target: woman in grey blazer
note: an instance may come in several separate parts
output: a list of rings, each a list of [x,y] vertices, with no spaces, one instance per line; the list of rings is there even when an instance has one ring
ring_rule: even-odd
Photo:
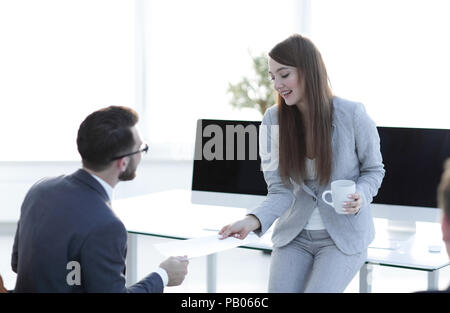
[[[243,219],[223,227],[219,233],[224,238],[231,236],[243,239],[252,231],[262,236],[278,218],[272,236],[273,246],[269,282],[269,292],[342,292],[366,260],[368,246],[374,237],[374,226],[369,205],[381,185],[385,173],[380,150],[380,141],[375,124],[367,114],[362,104],[342,99],[332,95],[325,66],[318,50],[309,39],[295,34],[275,46],[269,53],[269,72],[278,93],[278,104],[265,111],[260,130],[260,152],[265,179],[268,187],[268,195],[262,203]],[[321,199],[322,193],[330,188],[331,182],[339,179],[352,180],[356,185],[356,193],[350,194],[344,208],[348,214],[339,214]]]

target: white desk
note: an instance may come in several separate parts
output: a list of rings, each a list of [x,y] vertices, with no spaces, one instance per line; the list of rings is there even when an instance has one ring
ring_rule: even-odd
[[[385,266],[415,270],[426,271],[428,275],[428,290],[438,289],[439,275],[439,270],[444,267],[449,265],[449,258],[442,240],[440,223],[424,222],[416,222],[416,231],[414,234],[408,233],[393,233],[387,231],[388,225],[388,219],[375,218],[376,237],[369,247],[368,252],[368,259],[360,272],[360,292],[371,292],[372,277],[371,273],[374,265]],[[440,245],[440,252],[429,252],[430,245]]]
[[[144,235],[175,239],[186,239],[207,236],[217,233],[221,227],[244,217],[247,212],[246,208],[227,207],[197,204],[191,204],[191,190],[170,190],[126,199],[114,200],[113,205],[114,211],[124,224],[129,234],[128,239],[127,266],[127,284],[132,285],[137,279],[136,271],[137,265],[136,254],[137,244],[136,235]],[[216,254],[207,255],[207,292],[216,292]],[[271,234],[267,233],[258,243],[242,246],[246,248],[271,251]]]
[[[242,218],[247,212],[247,208],[225,207],[220,206],[195,204],[191,203],[192,192],[188,190],[170,190],[126,199],[114,200],[113,205],[114,211],[123,222],[129,234],[127,262],[127,284],[131,284],[137,281],[136,269],[137,265],[136,255],[137,244],[136,234],[177,239],[187,239],[210,235],[226,224]],[[449,261],[443,244],[440,253],[430,253],[427,248],[431,244],[440,243],[440,223],[418,222],[416,234],[402,238],[392,239],[386,229],[387,219],[374,218],[377,236],[368,250],[368,259],[360,272],[360,292],[371,292],[371,274],[373,265],[378,265],[419,270],[428,272],[428,289],[437,289],[439,269],[449,265]],[[207,292],[216,292],[216,254],[207,256]],[[267,232],[258,243],[241,246],[241,247],[271,252],[272,244],[270,239],[271,233]]]

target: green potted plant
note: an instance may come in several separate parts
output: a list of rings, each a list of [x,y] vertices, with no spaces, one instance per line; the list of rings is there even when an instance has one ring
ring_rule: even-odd
[[[272,106],[276,102],[275,98],[275,94],[268,72],[268,57],[264,53],[257,56],[251,56],[253,63],[253,68],[255,76],[251,78],[243,77],[238,83],[234,84],[229,83],[229,87],[226,91],[232,95],[231,105],[236,108],[256,108],[263,115],[268,107]]]

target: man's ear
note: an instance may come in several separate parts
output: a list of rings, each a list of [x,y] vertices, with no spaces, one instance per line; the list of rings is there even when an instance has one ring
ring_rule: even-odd
[[[448,242],[450,242],[450,217],[443,213],[443,215],[441,225],[442,233],[443,237],[443,241]]]
[[[127,167],[129,160],[129,158],[128,157],[124,157],[122,158],[121,158],[117,160],[116,161],[116,165],[120,170],[120,172],[126,171],[125,170]]]

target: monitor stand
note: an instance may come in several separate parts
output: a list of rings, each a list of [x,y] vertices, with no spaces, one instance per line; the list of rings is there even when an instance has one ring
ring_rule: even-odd
[[[393,220],[389,219],[388,222],[387,228],[389,240],[401,241],[405,241],[411,238],[416,232],[416,223],[415,221],[407,220]]]

